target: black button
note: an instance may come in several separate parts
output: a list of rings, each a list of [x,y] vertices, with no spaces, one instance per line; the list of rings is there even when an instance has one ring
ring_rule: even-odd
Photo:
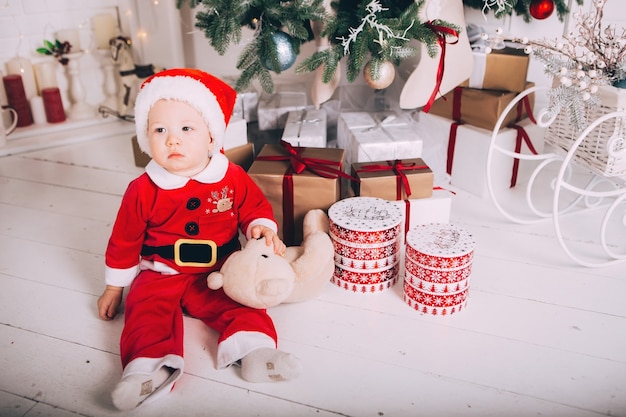
[[[194,210],[200,207],[201,203],[201,201],[200,199],[196,197],[193,197],[189,199],[186,205],[186,208],[189,210]]]
[[[194,236],[199,234],[199,227],[198,223],[194,222],[188,222],[185,226],[185,230],[188,235],[190,235]]]

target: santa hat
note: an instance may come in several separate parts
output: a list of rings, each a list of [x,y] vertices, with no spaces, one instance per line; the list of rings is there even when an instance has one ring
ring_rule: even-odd
[[[236,98],[237,92],[223,81],[212,75],[196,69],[169,69],[157,73],[145,80],[136,98],[134,111],[137,140],[140,147],[146,154],[151,155],[148,138],[148,114],[151,108],[159,99],[170,99],[184,102],[195,108],[206,122],[215,145],[216,150],[222,149],[225,130],[230,119]]]

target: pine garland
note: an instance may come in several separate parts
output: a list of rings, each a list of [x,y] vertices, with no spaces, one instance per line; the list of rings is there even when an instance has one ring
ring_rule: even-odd
[[[434,24],[453,29],[460,33],[461,27],[444,21],[419,22],[418,14],[425,0],[374,0],[368,1],[340,0],[330,3],[336,14],[327,21],[321,36],[327,36],[331,45],[328,49],[317,52],[303,61],[296,69],[297,73],[312,72],[325,63],[322,81],[326,83],[330,82],[341,60],[345,58],[348,82],[352,82],[358,77],[369,58],[370,62],[370,75],[373,80],[379,79],[381,66],[386,60],[398,65],[404,58],[414,55],[419,49],[408,44],[412,39],[425,44],[430,57],[434,57],[439,50],[437,34],[428,24]]]
[[[515,14],[522,17],[525,22],[530,22],[532,18],[529,9],[530,4],[533,0],[463,0],[463,4],[467,7],[480,10],[484,12],[493,11],[496,18],[504,18],[505,16]],[[569,11],[565,0],[554,0],[556,12],[560,21],[562,21]],[[582,5],[584,0],[576,0],[577,4]]]

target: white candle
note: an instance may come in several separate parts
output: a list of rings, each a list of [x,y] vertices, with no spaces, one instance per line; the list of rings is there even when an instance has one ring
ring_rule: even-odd
[[[47,88],[58,87],[58,84],[56,75],[56,71],[59,64],[57,61],[44,61],[34,65],[35,76],[39,95],[42,89]]]
[[[109,48],[109,40],[117,35],[116,34],[114,16],[110,14],[97,14],[91,18],[91,23],[95,36],[97,47],[99,49],[105,49]]]
[[[34,124],[43,124],[47,123],[44,105],[43,98],[39,96],[36,96],[30,99],[31,112],[33,117]]]
[[[79,52],[81,50],[80,43],[79,33],[77,29],[64,29],[56,32],[54,37],[62,43],[66,42],[66,41],[70,43],[71,47],[70,53]]]
[[[7,70],[8,74],[14,74],[21,75],[27,99],[29,99],[37,95],[37,90],[33,67],[31,61],[25,58],[19,57],[14,57],[6,63]]]

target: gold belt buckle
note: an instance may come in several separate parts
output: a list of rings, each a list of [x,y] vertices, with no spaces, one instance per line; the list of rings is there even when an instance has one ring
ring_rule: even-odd
[[[216,264],[217,260],[217,246],[215,242],[211,240],[178,239],[174,245],[174,260],[177,266],[204,267],[210,267]],[[196,246],[200,245],[209,247],[211,252],[211,257],[208,262],[186,261],[184,256],[180,256],[183,251],[184,253],[185,245]]]

